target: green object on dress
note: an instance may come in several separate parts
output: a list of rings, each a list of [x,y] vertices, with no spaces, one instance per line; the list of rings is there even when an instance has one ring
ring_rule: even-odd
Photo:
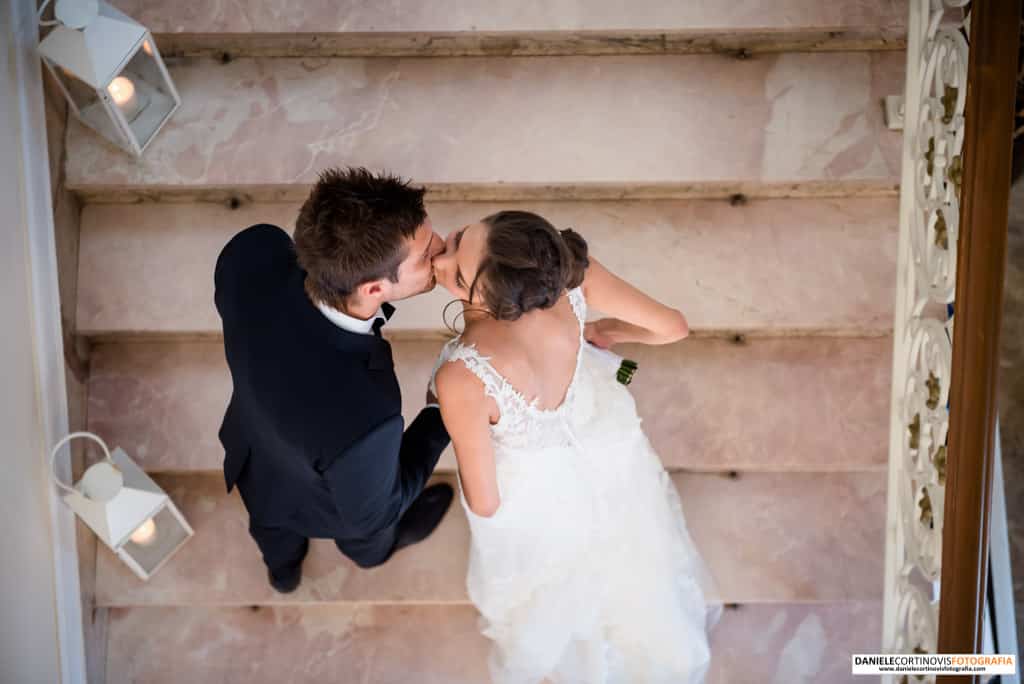
[[[634,361],[629,359],[623,359],[617,372],[617,380],[624,385],[629,385],[631,382],[634,374],[638,368],[638,364]]]

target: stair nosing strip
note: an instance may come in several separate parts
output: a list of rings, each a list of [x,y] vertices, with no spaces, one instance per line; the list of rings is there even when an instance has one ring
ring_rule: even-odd
[[[814,338],[827,337],[857,339],[871,339],[892,336],[893,326],[875,328],[756,328],[752,329],[732,328],[714,328],[692,329],[687,339],[729,339],[741,334],[746,339]],[[220,342],[224,339],[222,331],[206,330],[139,331],[91,329],[78,329],[72,334],[88,339],[95,344],[130,344],[194,342],[201,343]],[[391,343],[431,342],[446,341],[454,336],[442,329],[409,330],[391,332],[383,337]]]
[[[690,181],[655,183],[605,182],[597,183],[502,183],[422,183],[427,188],[426,201],[477,202],[525,201],[617,201],[640,200],[720,199],[729,200],[739,195],[747,199],[895,197],[899,195],[899,179],[873,179],[785,181]],[[157,184],[98,185],[70,182],[65,186],[83,202],[89,204],[114,204],[159,202],[176,203],[206,202],[238,205],[256,202],[280,203],[304,201],[313,183],[221,185],[217,184],[189,186]]]
[[[906,48],[907,28],[865,24],[852,26],[818,26],[799,28],[757,28],[713,27],[707,28],[454,30],[241,32],[158,31],[153,35],[166,58],[229,57],[294,58],[452,57],[681,55],[715,53],[742,59],[761,53],[835,51],[853,52],[902,50]]]
[[[250,602],[187,602],[167,603],[163,602],[145,603],[111,603],[96,601],[95,608],[142,609],[193,608],[248,609],[254,607],[268,608],[287,607],[371,606],[396,607],[424,606],[429,607],[475,607],[469,599],[434,600],[425,599],[393,600],[376,600],[316,599],[304,600],[293,599]],[[883,598],[872,598],[804,599],[769,599],[730,601],[722,602],[739,607],[761,605],[826,605],[860,603],[881,603]]]

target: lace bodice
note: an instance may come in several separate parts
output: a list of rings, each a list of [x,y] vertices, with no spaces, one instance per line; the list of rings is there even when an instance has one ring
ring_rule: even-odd
[[[555,409],[542,409],[536,406],[539,398],[529,401],[490,364],[490,356],[482,356],[473,343],[465,344],[459,335],[448,342],[440,353],[431,375],[431,390],[436,394],[434,378],[438,369],[446,362],[460,361],[483,382],[485,394],[494,398],[500,413],[499,421],[490,427],[495,447],[537,448],[561,444],[567,440],[574,441],[574,428],[585,422],[588,413],[587,390],[588,383],[583,367],[585,346],[584,327],[586,319],[586,304],[581,286],[568,290],[568,296],[579,325],[579,344],[573,374],[562,403]]]

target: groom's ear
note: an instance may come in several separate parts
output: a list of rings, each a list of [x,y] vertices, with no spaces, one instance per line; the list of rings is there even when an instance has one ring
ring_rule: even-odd
[[[360,298],[371,299],[381,297],[384,291],[383,281],[379,279],[362,283],[356,288]]]

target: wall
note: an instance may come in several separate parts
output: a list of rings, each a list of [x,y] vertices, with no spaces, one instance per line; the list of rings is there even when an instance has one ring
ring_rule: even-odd
[[[17,91],[15,61],[16,41],[10,40],[13,21],[9,2],[0,7],[0,109],[0,160],[4,181],[0,186],[0,206],[4,207],[5,223],[0,233],[0,318],[4,323],[0,343],[0,376],[3,380],[0,396],[0,427],[3,473],[0,479],[0,538],[4,550],[0,578],[0,681],[26,683],[60,681],[53,538],[45,464],[41,456],[45,448],[35,350],[29,250],[29,220],[25,199],[25,167],[21,146],[24,125],[18,99],[9,95]]]
[[[34,4],[16,0],[0,0],[0,174],[0,204],[4,209],[4,223],[0,233],[0,386],[0,459],[0,549],[0,683],[61,682],[71,684],[86,681],[75,525],[72,514],[56,499],[46,462],[50,446],[72,426],[83,424],[84,386],[68,370],[60,342],[73,308],[62,307],[62,301],[74,301],[74,278],[58,278],[58,251],[62,252],[62,264],[73,274],[77,251],[78,207],[59,182],[52,184],[47,170],[60,171],[63,146],[59,145],[49,156],[43,124],[60,140],[67,117],[60,104],[48,111],[44,106],[40,61],[34,49],[38,41]],[[74,395],[70,421],[66,395]],[[80,363],[74,362],[79,377],[84,378]],[[62,326],[59,308],[67,312]]]
[[[1011,569],[1014,578],[1015,610],[1019,644],[1024,644],[1024,181],[1017,181],[1011,189],[1008,222],[1007,269],[1004,284],[1004,302],[1002,328],[1000,338],[1000,368],[997,401],[999,407],[1003,465],[1011,557]]]

